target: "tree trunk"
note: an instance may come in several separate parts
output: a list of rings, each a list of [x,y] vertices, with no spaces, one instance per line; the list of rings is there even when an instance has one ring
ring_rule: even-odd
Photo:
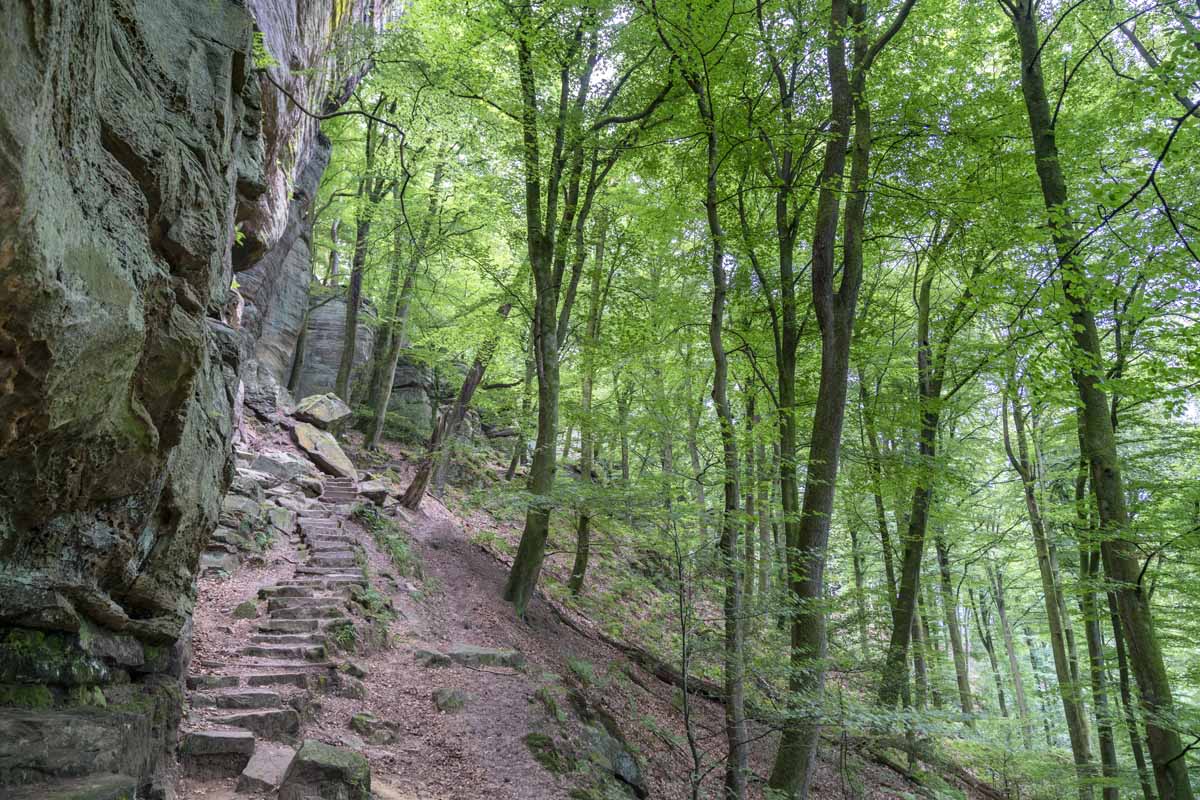
[[[331,287],[336,285],[338,275],[340,256],[338,248],[339,239],[340,219],[335,217],[331,225],[330,233],[331,239],[331,243],[325,285]]]
[[[474,394],[481,382],[499,340],[498,334],[494,334],[480,348],[466,376],[452,407],[441,415],[430,436],[424,456],[414,476],[401,499],[401,505],[412,510],[417,510],[426,493],[434,470],[441,460],[445,443],[455,436],[465,417]],[[506,303],[497,311],[502,321],[506,320],[511,309],[511,303]]]
[[[505,474],[505,481],[514,480],[517,468],[525,463],[527,444],[525,422],[529,417],[532,407],[531,389],[534,378],[534,362],[532,352],[532,329],[528,341],[529,346],[526,350],[525,368],[522,384],[522,398],[520,416],[516,425],[517,434],[515,438],[511,459]]]
[[[1112,580],[1132,671],[1138,683],[1157,788],[1162,800],[1193,800],[1180,734],[1172,725],[1175,714],[1170,680],[1153,625],[1149,599],[1141,584],[1142,571],[1139,555],[1125,531],[1129,521],[1107,393],[1100,382],[1104,372],[1100,339],[1085,282],[1080,280],[1078,225],[1072,219],[1066,183],[1058,154],[1054,125],[1040,65],[1041,43],[1034,0],[1021,0],[1013,6],[1012,18],[1022,58],[1021,82],[1033,144],[1035,165],[1059,262],[1056,270],[1070,317],[1069,331],[1075,353],[1073,376],[1082,404],[1084,449],[1089,462],[1092,492],[1097,501],[1101,555],[1107,577]]]
[[[992,634],[990,614],[987,610],[975,596],[973,589],[969,589],[969,594],[973,615],[980,638],[987,654],[996,687],[999,710],[1003,718],[1009,717],[1006,699],[1004,682],[997,655]]]
[[[865,596],[863,556],[859,546],[857,530],[852,526],[848,530],[851,546],[851,559],[855,589],[856,624],[857,624],[861,656],[864,661],[869,658],[868,623],[868,616]]]
[[[1090,750],[1090,740],[1087,721],[1078,684],[1071,670],[1061,609],[1059,580],[1053,569],[1043,520],[1034,485],[1035,467],[1030,461],[1025,432],[1025,417],[1018,392],[1010,377],[1002,406],[1004,443],[1011,464],[1021,478],[1026,507],[1035,545],[1056,675],[1076,768],[1079,793],[1082,800],[1087,800],[1093,796],[1092,783],[1096,773]],[[1007,400],[1011,400],[1013,432],[1018,448],[1013,452],[1008,426]]]
[[[1126,650],[1121,622],[1114,592],[1106,592],[1118,666],[1119,688],[1125,724],[1144,800],[1156,800],[1154,783],[1145,758],[1141,733],[1131,688]]]
[[[602,283],[604,276],[605,246],[607,227],[605,216],[602,212],[597,221],[597,238],[591,272],[588,315],[582,349],[580,449],[581,482],[586,485],[593,483],[594,441],[594,427],[592,419],[592,408],[597,352],[606,291]],[[568,586],[571,593],[576,596],[581,592],[589,563],[591,538],[590,533],[591,514],[587,507],[590,498],[584,497],[584,505],[579,514],[576,527],[576,551]]]
[[[405,343],[408,309],[415,279],[415,265],[405,277],[404,285],[397,300],[394,319],[389,327],[388,349],[379,378],[380,384],[377,388],[378,393],[374,400],[372,427],[365,444],[367,450],[377,450],[382,440],[398,360]]]
[[[743,594],[747,608],[753,601],[756,572],[756,532],[758,515],[763,512],[756,507],[757,491],[757,465],[755,459],[755,428],[759,420],[755,408],[756,404],[754,394],[747,392],[746,403],[746,438],[744,484],[745,529],[743,534],[744,540]]]
[[[945,622],[949,636],[961,711],[968,727],[974,728],[973,705],[966,658],[963,647],[962,634],[958,619],[958,604],[951,578],[948,548],[941,534],[935,534],[935,545],[939,570],[941,592]]]
[[[855,5],[854,76],[847,72],[845,31],[850,20],[848,0],[833,0],[826,59],[831,87],[832,117],[830,135],[825,147],[813,236],[811,278],[814,308],[821,337],[821,364],[807,466],[805,491],[798,525],[788,533],[788,587],[796,606],[791,619],[789,691],[806,703],[819,703],[825,684],[826,619],[823,607],[825,557],[834,502],[847,388],[849,351],[862,272],[862,246],[871,138],[869,103],[862,97],[868,66],[861,6]],[[821,719],[802,714],[793,706],[785,723],[769,782],[770,788],[806,799],[815,767]],[[838,217],[848,148],[853,151],[844,213],[840,288],[837,284]],[[793,409],[790,405],[780,421],[790,426]],[[780,479],[793,480],[794,471],[786,467]]]
[[[1021,723],[1023,742],[1027,749],[1032,747],[1032,728],[1022,675],[1016,653],[1012,628],[1007,614],[1002,575],[989,564],[986,568],[989,585],[993,594],[1012,681],[1014,698]]]
[[[369,242],[370,229],[372,223],[370,213],[367,209],[360,208],[356,218],[355,246],[352,261],[349,286],[345,303],[345,319],[342,350],[335,385],[335,392],[347,405],[351,405],[352,395],[351,379],[356,347],[358,319],[361,302],[363,277]],[[361,203],[367,183],[372,179],[365,179],[360,182],[359,196]]]

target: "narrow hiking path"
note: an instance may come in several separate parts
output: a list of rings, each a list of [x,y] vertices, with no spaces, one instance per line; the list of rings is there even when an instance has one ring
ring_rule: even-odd
[[[206,554],[210,572],[200,581],[181,750],[180,800],[274,797],[301,741],[314,741],[360,753],[370,765],[373,794],[382,800],[528,800],[688,797],[691,767],[676,687],[657,678],[599,637],[586,634],[596,623],[537,594],[522,621],[502,598],[507,569],[504,558],[472,539],[471,530],[503,531],[506,525],[477,510],[465,521],[435,497],[427,497],[418,513],[409,513],[371,492],[381,509],[350,480],[299,474],[268,480],[252,468],[267,459],[294,466],[303,456],[282,429],[257,431],[254,452],[239,453],[239,490],[256,500],[276,535],[263,552],[249,556],[228,544],[243,534],[221,527]],[[915,786],[894,770],[866,761],[859,769],[862,790],[850,793],[834,763],[836,753],[824,752],[814,789],[814,797],[897,798]],[[705,797],[719,788],[723,709],[697,696],[692,703],[694,727],[710,759],[705,765]],[[751,749],[752,767],[761,774],[769,767],[774,735],[760,728]],[[407,551],[402,565],[380,546],[379,527],[403,538]],[[389,466],[402,488],[412,465],[396,461]],[[251,479],[269,484],[260,497],[245,485]],[[227,506],[247,506],[233,494]],[[374,511],[355,514],[356,503]]]

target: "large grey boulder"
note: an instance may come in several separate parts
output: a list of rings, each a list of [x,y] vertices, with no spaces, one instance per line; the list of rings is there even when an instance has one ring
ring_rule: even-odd
[[[341,448],[334,436],[307,423],[299,423],[292,431],[297,444],[313,461],[319,468],[331,475],[357,480],[357,470]]]
[[[365,758],[360,754],[347,749],[334,747],[315,740],[305,740],[289,766],[279,790],[279,800],[370,800],[371,794],[370,768]]]
[[[339,422],[351,415],[351,409],[336,394],[330,393],[311,395],[302,399],[296,406],[293,416],[299,420],[310,423],[324,430],[328,430],[334,427]]]

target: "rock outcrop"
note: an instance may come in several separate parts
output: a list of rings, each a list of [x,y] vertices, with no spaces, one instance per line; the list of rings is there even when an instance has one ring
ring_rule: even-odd
[[[295,305],[304,309],[307,268],[301,225],[329,152],[315,125],[274,86],[288,86],[297,97],[325,96],[312,82],[337,19],[328,4],[303,0],[211,0],[186,4],[167,0],[32,1],[1,4],[6,22],[0,33],[0,333],[0,786],[113,774],[148,795],[162,792],[160,773],[178,723],[180,678],[186,665],[196,570],[233,474],[231,440],[240,403],[245,360],[255,362],[246,393],[259,393],[262,372],[278,378],[289,364]],[[268,78],[255,72],[255,27],[275,63]],[[380,12],[378,0],[335,5],[355,21]],[[229,286],[238,270],[245,295],[244,314]]]
[[[305,348],[296,385],[296,396],[301,397],[334,391],[345,337],[346,304],[342,296],[325,287],[320,287],[313,293],[304,342]],[[368,368],[372,356],[376,315],[372,306],[365,304],[360,310],[355,341],[354,369],[356,373],[355,385],[362,386],[361,374]]]

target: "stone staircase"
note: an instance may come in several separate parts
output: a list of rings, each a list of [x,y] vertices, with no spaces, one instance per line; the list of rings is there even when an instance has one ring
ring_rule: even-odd
[[[234,657],[223,663],[199,663],[202,671],[187,677],[189,711],[181,733],[179,753],[184,774],[200,778],[237,778],[237,793],[260,793],[277,791],[292,765],[313,691],[334,689],[347,678],[335,669],[326,632],[334,625],[352,624],[346,612],[352,587],[368,585],[357,554],[354,535],[343,529],[339,516],[357,496],[353,481],[334,478],[327,482],[318,505],[299,516],[292,538],[305,560],[295,567],[293,577],[257,590],[266,612],[247,641]]]

